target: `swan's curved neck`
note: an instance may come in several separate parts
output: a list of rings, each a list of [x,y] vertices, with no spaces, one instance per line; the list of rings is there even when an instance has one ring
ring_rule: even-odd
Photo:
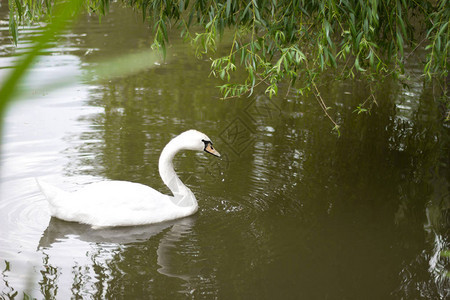
[[[159,172],[161,177],[163,181],[168,187],[171,191],[174,197],[171,200],[176,204],[180,206],[193,206],[198,204],[195,197],[188,187],[184,185],[177,175],[174,169],[172,161],[176,153],[183,149],[182,143],[178,138],[174,138],[166,145],[162,152],[160,156],[159,163]]]

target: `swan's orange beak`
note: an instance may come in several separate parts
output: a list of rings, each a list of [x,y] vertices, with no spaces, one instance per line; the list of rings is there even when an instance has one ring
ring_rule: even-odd
[[[218,151],[214,149],[211,143],[206,143],[204,150],[204,151],[213,155],[217,157],[220,157],[220,155]]]

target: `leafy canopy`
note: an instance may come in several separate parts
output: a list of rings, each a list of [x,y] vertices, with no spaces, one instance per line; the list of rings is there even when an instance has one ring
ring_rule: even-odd
[[[317,86],[318,76],[327,70],[334,70],[336,79],[352,78],[356,76],[364,77],[371,83],[388,76],[400,77],[404,72],[405,60],[416,51],[425,52],[423,74],[426,80],[443,80],[448,74],[450,37],[450,4],[448,0],[433,1],[417,0],[296,0],[292,1],[276,0],[121,0],[125,4],[141,11],[144,19],[150,21],[155,31],[152,47],[161,51],[164,56],[169,39],[168,30],[175,26],[180,27],[182,36],[194,44],[198,55],[210,55],[214,58],[211,64],[211,73],[227,82],[219,88],[225,98],[252,94],[255,88],[262,85],[269,96],[277,95],[280,82],[289,82],[289,88],[301,93],[312,91],[326,114],[338,129],[338,126],[328,114],[328,108],[321,97]],[[10,0],[9,4],[11,9],[10,28],[16,41],[18,25],[26,20],[33,21],[51,13],[51,9],[56,1]],[[89,11],[104,15],[108,10],[109,0],[83,0]],[[217,57],[217,40],[226,33],[231,35],[231,43],[226,55]],[[231,77],[238,68],[246,71],[246,78],[237,82]],[[359,105],[359,112],[366,111],[367,103]]]

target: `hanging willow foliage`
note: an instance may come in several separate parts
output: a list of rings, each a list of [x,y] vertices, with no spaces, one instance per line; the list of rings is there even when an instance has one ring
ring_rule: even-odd
[[[153,23],[155,33],[152,47],[164,53],[169,40],[168,29],[174,26],[180,26],[182,36],[194,44],[199,55],[211,54],[214,58],[211,65],[212,74],[226,81],[220,88],[224,98],[236,97],[253,93],[254,88],[261,85],[269,96],[277,94],[280,82],[287,81],[300,93],[313,91],[326,114],[328,108],[318,92],[317,84],[318,76],[326,70],[335,69],[337,79],[361,76],[373,81],[389,76],[398,77],[403,74],[405,61],[414,51],[421,50],[427,53],[423,70],[424,77],[429,80],[442,80],[448,75],[450,36],[450,4],[448,0],[433,1],[417,0],[297,0],[291,1],[269,0],[121,0],[126,4],[141,11],[144,19]],[[13,36],[17,38],[17,23],[26,20],[34,20],[44,14],[51,13],[52,1],[10,0],[9,4],[12,12],[10,25]],[[232,41],[227,56],[214,57],[218,39],[226,30],[232,34]],[[88,9],[101,15],[107,11],[110,0],[84,0]],[[247,78],[240,83],[231,83],[232,74],[237,68],[247,71]]]

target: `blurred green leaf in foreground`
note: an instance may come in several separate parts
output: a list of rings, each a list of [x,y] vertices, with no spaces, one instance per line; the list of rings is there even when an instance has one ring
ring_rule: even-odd
[[[61,33],[71,25],[76,19],[79,13],[88,2],[81,0],[71,0],[63,2],[56,2],[52,5],[48,7],[34,6],[34,11],[23,5],[32,3],[36,4],[41,2],[25,2],[15,1],[9,3],[12,13],[16,8],[21,14],[25,8],[27,15],[18,15],[10,14],[10,25],[13,30],[14,41],[17,41],[17,26],[26,16],[28,21],[45,20],[47,25],[44,29],[42,35],[34,37],[32,41],[33,45],[28,52],[20,56],[15,65],[7,75],[5,79],[0,86],[0,113],[2,117],[9,103],[16,99],[27,97],[32,94],[32,90],[27,90],[21,83],[24,78],[28,73],[45,49],[51,47]],[[154,52],[149,49],[145,51],[137,52],[104,61],[100,61],[90,68],[86,74],[84,79],[88,81],[99,80],[108,80],[115,77],[130,75],[154,66],[158,58]],[[72,84],[74,78],[70,75],[59,77],[56,81],[44,83],[40,88],[49,91],[64,87]],[[106,12],[106,8],[98,11]]]

